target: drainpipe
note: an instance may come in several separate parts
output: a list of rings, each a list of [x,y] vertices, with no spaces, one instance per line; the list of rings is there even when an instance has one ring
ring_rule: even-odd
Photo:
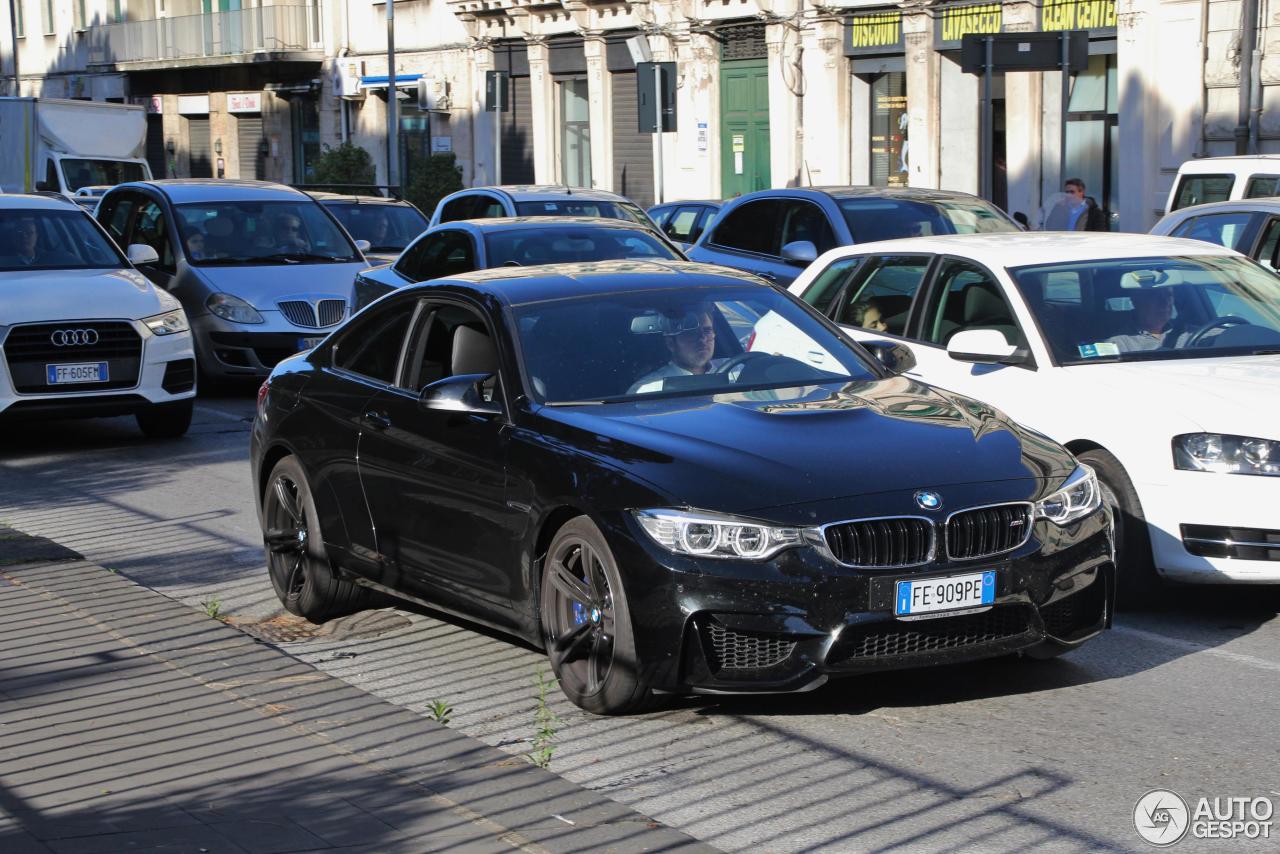
[[[1201,120],[1198,146],[1193,156],[1197,158],[1208,157],[1207,144],[1208,92],[1207,78],[1208,44],[1208,30],[1209,0],[1200,0],[1200,72],[1201,76],[1200,113]]]
[[[1238,122],[1234,130],[1236,156],[1248,153],[1250,134],[1250,115],[1254,59],[1257,36],[1258,0],[1243,0],[1242,11],[1241,38],[1239,56]]]

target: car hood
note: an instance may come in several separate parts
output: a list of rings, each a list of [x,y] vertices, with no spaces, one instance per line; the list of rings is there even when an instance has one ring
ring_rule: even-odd
[[[1128,410],[1136,419],[1162,412],[1183,424],[1180,428],[1280,439],[1280,356],[1266,355],[1089,365],[1066,367],[1118,414]]]
[[[347,301],[351,295],[355,274],[369,266],[363,262],[346,263],[320,263],[241,266],[207,266],[193,268],[208,284],[213,291],[227,293],[245,300],[259,310],[275,310],[277,301],[284,298],[302,298],[309,299],[332,298]]]
[[[176,303],[168,294],[157,290],[144,276],[132,269],[96,270],[45,270],[25,272],[7,272],[0,275],[0,323],[8,325],[17,323],[79,319],[120,318],[134,320],[151,316],[177,307]]]
[[[1034,479],[1062,479],[1076,467],[1072,455],[1045,437],[1017,425],[986,404],[899,376],[875,381],[592,406],[543,408],[543,415],[560,426],[563,440],[639,476],[681,505],[740,513],[862,495],[994,481],[1021,481],[1024,497]]]

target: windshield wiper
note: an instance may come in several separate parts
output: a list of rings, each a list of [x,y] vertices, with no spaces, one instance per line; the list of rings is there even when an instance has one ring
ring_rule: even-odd
[[[544,405],[551,407],[569,407],[595,405],[600,405],[617,401],[604,399],[598,399],[594,400],[562,401],[544,403]]]
[[[230,257],[208,258],[201,259],[195,262],[198,266],[239,265],[266,264],[277,264],[281,265],[291,263],[286,259],[273,256],[234,256]]]
[[[342,262],[348,262],[352,260],[348,257],[302,252],[282,252],[261,256],[258,260],[278,260],[288,263],[295,263],[307,261]]]

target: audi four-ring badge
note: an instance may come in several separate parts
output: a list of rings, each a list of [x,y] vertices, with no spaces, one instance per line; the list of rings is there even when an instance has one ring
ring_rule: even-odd
[[[177,299],[145,278],[128,259],[145,264],[158,258],[153,246],[131,245],[127,257],[105,229],[73,202],[45,196],[0,194],[0,422],[71,417],[133,416],[143,433],[156,438],[181,436],[189,427],[196,388],[196,362],[187,317]]]
[[[1013,654],[1046,659],[1075,649],[1110,626],[1114,590],[1113,521],[1094,472],[1065,449],[979,401],[919,383],[903,373],[915,367],[896,342],[864,350],[802,301],[750,274],[690,262],[633,260],[496,268],[399,288],[366,308],[320,347],[281,362],[262,389],[250,445],[269,576],[285,608],[316,622],[360,608],[375,590],[453,612],[542,646],[566,696],[587,711],[616,714],[643,708],[656,693],[803,691],[831,678]],[[755,346],[762,323],[784,331],[767,350]]]

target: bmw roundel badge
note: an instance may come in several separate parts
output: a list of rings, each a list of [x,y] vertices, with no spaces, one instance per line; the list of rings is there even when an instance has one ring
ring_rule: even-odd
[[[942,505],[942,498],[938,493],[930,491],[920,491],[915,493],[914,498],[919,507],[926,510],[938,510]]]

